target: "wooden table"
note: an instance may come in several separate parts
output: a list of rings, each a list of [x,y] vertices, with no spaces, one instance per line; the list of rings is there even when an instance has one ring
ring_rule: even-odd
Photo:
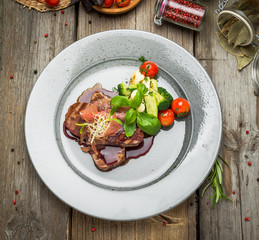
[[[143,0],[137,8],[128,13],[118,16],[105,16],[95,12],[87,14],[80,4],[67,8],[63,15],[59,10],[54,17],[53,11],[43,14],[32,10],[28,10],[11,0],[2,0],[0,6],[0,110],[1,114],[0,157],[1,164],[0,177],[0,239],[29,239],[78,240],[85,239],[116,240],[130,240],[199,239],[224,239],[259,239],[259,107],[259,97],[254,94],[254,87],[251,80],[251,65],[241,72],[237,72],[237,63],[234,57],[226,53],[219,45],[215,37],[216,27],[214,11],[217,5],[217,0],[203,2],[209,6],[209,10],[204,28],[200,34],[166,23],[159,27],[153,24],[153,8],[156,0]],[[206,181],[197,192],[179,206],[164,214],[173,217],[171,224],[163,225],[166,220],[160,217],[158,222],[151,219],[129,222],[121,222],[105,221],[87,216],[71,208],[58,199],[47,188],[38,176],[28,155],[24,134],[24,118],[27,101],[32,88],[43,69],[60,51],[77,40],[98,32],[112,29],[135,29],[149,31],[171,39],[183,47],[197,58],[211,77],[220,97],[223,114],[223,122],[224,132],[222,143],[221,154],[229,164],[230,168],[224,166],[224,186],[226,194],[233,202],[223,201],[216,205],[215,209],[211,209],[211,201],[206,198],[212,194],[212,190],[207,191],[206,197],[201,198],[201,193]],[[243,220],[249,216],[251,221]],[[91,227],[95,227],[96,231],[92,232]],[[10,80],[10,74],[15,77]],[[16,206],[12,203],[16,199]],[[47,39],[44,34],[48,33]],[[250,160],[252,165],[248,166]]]

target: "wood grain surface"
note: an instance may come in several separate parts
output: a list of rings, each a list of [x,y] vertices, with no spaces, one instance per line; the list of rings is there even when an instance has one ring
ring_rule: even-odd
[[[251,80],[251,66],[246,67],[242,72],[238,72],[235,58],[224,51],[219,45],[215,37],[216,26],[214,10],[217,6],[217,1],[203,1],[208,7],[208,12],[204,27],[200,34],[179,27],[169,23],[164,23],[160,28],[153,23],[153,8],[156,0],[144,0],[134,9],[122,15],[112,16],[93,12],[88,15],[80,4],[67,8],[64,14],[57,10],[55,17],[53,13],[39,13],[33,10],[29,11],[13,1],[3,0],[0,5],[0,120],[1,131],[0,142],[0,239],[10,239],[25,240],[29,239],[72,240],[154,240],[237,239],[259,239],[259,169],[258,165],[259,153],[259,97],[254,95],[254,87]],[[223,124],[224,130],[221,149],[220,153],[229,164],[229,168],[224,165],[224,187],[227,196],[231,198],[233,202],[223,201],[216,205],[215,209],[211,209],[211,201],[207,198],[213,193],[210,189],[202,199],[201,192],[206,182],[201,187],[199,191],[199,198],[194,194],[179,206],[156,217],[139,221],[125,222],[108,221],[90,217],[67,206],[52,193],[47,188],[38,176],[32,164],[27,151],[24,134],[24,121],[26,105],[33,86],[39,75],[49,62],[62,50],[75,41],[95,33],[114,29],[136,29],[155,33],[173,40],[192,54],[195,55],[210,75],[220,97],[223,114]],[[244,217],[250,217],[250,222],[245,221]],[[251,160],[252,166],[248,166],[247,162]],[[97,231],[91,232],[93,226]],[[15,77],[10,80],[10,74]],[[167,222],[165,227],[162,222]],[[44,34],[48,33],[47,39]],[[12,204],[15,199],[16,205]],[[15,194],[16,189],[19,193]]]

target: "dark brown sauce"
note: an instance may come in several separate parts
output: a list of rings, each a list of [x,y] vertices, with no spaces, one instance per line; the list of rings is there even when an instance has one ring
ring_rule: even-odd
[[[152,136],[146,135],[143,140],[138,146],[134,147],[130,147],[126,148],[126,151],[125,156],[127,161],[123,164],[121,165],[125,165],[130,159],[136,159],[147,154],[151,148],[153,144],[154,138],[154,136]],[[106,157],[106,159],[104,155],[102,155],[102,158],[106,161],[107,165],[110,165],[118,161],[115,160],[115,162],[113,157],[112,159],[112,155],[117,153],[117,148],[121,148],[120,147],[114,146],[105,146],[104,149],[106,149],[105,153]],[[85,144],[80,144],[80,138],[72,134],[69,130],[65,125],[65,121],[63,124],[63,131],[65,136],[70,139],[76,141],[79,145],[83,145]],[[108,152],[107,150],[108,147]]]
[[[134,159],[138,158],[147,154],[151,148],[153,144],[154,138],[154,136],[148,136],[150,135],[146,136],[145,136],[143,140],[138,146],[134,147],[126,148],[126,158],[127,160]]]
[[[105,148],[101,150],[100,149],[100,153],[107,164],[108,165],[112,165],[114,163],[118,162],[117,158],[117,154],[121,153],[122,149],[121,147],[113,146],[105,146]]]

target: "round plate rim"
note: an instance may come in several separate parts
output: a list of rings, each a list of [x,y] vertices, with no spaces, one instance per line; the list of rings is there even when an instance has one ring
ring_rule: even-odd
[[[166,211],[180,204],[186,199],[201,185],[208,175],[216,159],[220,146],[222,135],[222,115],[220,103],[216,90],[209,76],[199,62],[188,52],[182,47],[170,40],[166,38],[156,34],[148,32],[136,30],[112,30],[91,35],[72,44],[65,49],[56,56],[43,71],[38,80],[34,86],[29,98],[26,110],[25,119],[25,135],[27,147],[30,157],[35,168],[42,180],[51,191],[60,199],[68,205],[79,211],[94,217],[109,220],[124,221],[128,221],[142,219],[149,217],[151,217]],[[66,199],[64,199],[63,193],[53,186],[51,181],[48,177],[44,176],[44,167],[41,162],[35,159],[35,152],[32,147],[31,136],[32,130],[30,126],[32,117],[31,112],[35,106],[33,104],[33,94],[37,89],[39,87],[39,83],[43,81],[45,75],[48,71],[49,66],[59,59],[66,55],[66,52],[70,50],[77,45],[89,40],[97,39],[100,37],[108,36],[110,34],[120,34],[139,34],[144,37],[149,37],[151,36],[167,43],[178,47],[194,61],[200,68],[200,69],[206,77],[208,81],[209,80],[216,98],[216,104],[218,108],[219,112],[218,113],[219,129],[217,142],[215,144],[215,148],[213,152],[213,156],[207,164],[206,169],[204,169],[204,174],[200,176],[198,181],[192,186],[192,190],[187,193],[183,198],[183,196],[177,199],[169,208],[167,203],[166,206],[168,207],[162,207],[158,209],[154,210],[150,213],[145,215],[136,217],[127,215],[126,217],[121,216],[106,216],[86,211],[82,209],[73,203],[70,198],[71,196]],[[179,176],[179,171],[184,168],[186,169],[187,165],[191,163],[189,158],[186,163],[177,168],[175,172],[175,175]],[[116,198],[117,192],[110,192],[109,194],[114,195],[112,196]],[[70,173],[74,171],[66,167],[66,171]],[[74,176],[74,180],[82,182],[83,181],[79,179]],[[88,185],[89,190],[93,190],[93,187]],[[161,182],[157,183],[159,186],[163,186]],[[168,178],[173,178],[169,173]],[[54,183],[56,184],[64,184],[60,182]],[[135,195],[134,191],[130,192]],[[78,193],[79,196],[83,194]],[[107,215],[107,212],[103,213]],[[80,201],[80,198],[77,200]]]

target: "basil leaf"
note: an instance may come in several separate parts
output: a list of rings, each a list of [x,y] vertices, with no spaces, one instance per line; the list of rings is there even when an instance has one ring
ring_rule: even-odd
[[[131,106],[131,102],[127,97],[123,96],[116,96],[112,98],[110,104],[110,105],[125,106],[129,106],[129,107]]]
[[[148,90],[144,84],[140,83],[141,84],[138,84],[137,88],[137,92],[135,96],[132,101],[132,107],[136,109],[137,108],[139,107],[141,103],[143,98],[144,98],[144,95]]]
[[[131,137],[134,133],[136,129],[136,123],[134,122],[130,124],[128,124],[124,123],[124,129],[126,137]]]
[[[148,114],[144,112],[139,113],[138,111],[137,116],[137,124],[140,129],[144,132],[150,135],[156,135],[159,131],[161,127],[161,124],[157,117],[154,116],[150,114]]]
[[[110,112],[110,116],[112,116],[116,111],[119,106],[118,105],[114,105],[111,110]]]
[[[109,121],[114,121],[122,125],[123,124],[121,120],[117,119],[112,119]]]
[[[135,122],[136,118],[137,118],[137,114],[136,110],[135,110],[132,108],[128,110],[125,115],[125,123],[128,124],[133,124],[131,123]]]
[[[143,92],[143,94],[147,93],[148,90],[146,86],[142,83],[140,83],[139,85],[138,83],[137,89],[142,92]]]

